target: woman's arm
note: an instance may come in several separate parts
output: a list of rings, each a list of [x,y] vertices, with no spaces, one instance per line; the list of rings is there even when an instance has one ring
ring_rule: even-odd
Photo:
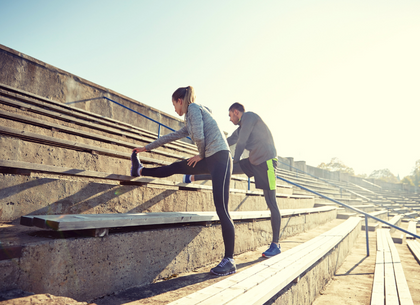
[[[177,131],[170,133],[166,135],[162,136],[153,142],[145,146],[146,150],[149,151],[153,149],[161,146],[167,143],[186,137],[189,135],[189,134],[187,129],[185,125],[184,127]]]

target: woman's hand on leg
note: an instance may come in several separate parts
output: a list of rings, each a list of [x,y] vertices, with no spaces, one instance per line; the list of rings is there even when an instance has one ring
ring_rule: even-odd
[[[187,164],[189,166],[195,167],[196,164],[203,159],[200,155],[197,155],[188,159]]]

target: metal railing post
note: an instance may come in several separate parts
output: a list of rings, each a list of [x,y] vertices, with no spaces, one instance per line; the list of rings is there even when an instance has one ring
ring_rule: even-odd
[[[370,256],[369,247],[369,239],[368,234],[369,230],[368,225],[368,217],[365,216],[365,224],[366,240],[367,256]]]

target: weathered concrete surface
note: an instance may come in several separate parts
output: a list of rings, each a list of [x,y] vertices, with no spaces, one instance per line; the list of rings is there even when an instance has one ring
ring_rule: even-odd
[[[80,302],[70,298],[51,295],[52,294],[36,294],[38,295],[33,295],[25,297],[9,299],[10,300],[5,300],[0,304],[5,305],[95,305],[94,303]]]
[[[131,287],[145,285],[157,280],[205,266],[220,260],[224,251],[220,225],[215,225],[210,227],[198,226],[188,226],[110,234],[107,238],[88,238],[46,239],[26,244],[21,258],[4,261],[0,261],[0,291],[17,288],[36,293],[49,293],[73,298],[80,301],[87,300]],[[271,225],[269,220],[252,222],[235,223],[236,233],[235,254],[246,252],[271,243]],[[332,220],[336,217],[336,211],[296,216],[282,219],[281,238],[286,238]]]
[[[2,69],[0,76],[0,83],[63,103],[67,103],[73,106],[134,125],[156,132],[158,127],[156,123],[139,117],[139,115],[127,110],[122,110],[122,107],[105,100],[101,97],[105,96],[148,116],[162,123],[175,129],[179,129],[183,125],[183,121],[178,118],[172,116],[132,99],[67,72],[0,44],[0,65]],[[168,92],[168,103],[170,103],[170,97],[173,92]]]
[[[147,212],[192,211],[215,211],[212,191],[187,191],[170,189],[150,185],[146,186],[120,185],[116,182],[68,176],[46,175],[33,173],[29,176],[5,174],[0,173],[0,183],[2,190],[0,196],[0,220],[5,221],[12,221],[23,215],[33,214],[37,215],[46,214],[77,214]],[[236,211],[266,210],[267,206],[263,196],[249,196],[239,193],[230,193],[229,210]],[[276,198],[280,209],[299,208],[308,208],[313,207],[313,199]]]
[[[214,264],[193,270],[195,272],[180,274],[175,277],[144,286],[131,288],[100,298],[95,299],[92,301],[99,305],[113,305],[117,304],[138,305],[163,305],[179,299],[216,283],[225,280],[227,277],[216,277],[209,273],[209,269],[216,264]],[[312,229],[284,239],[280,242],[282,247],[283,252],[287,251],[325,232],[342,223],[345,220],[335,219]],[[257,263],[266,260],[261,257],[261,253],[267,249],[267,244],[252,251],[235,256],[235,260],[239,273]],[[343,303],[337,302],[333,305]],[[301,305],[297,303],[293,305]]]

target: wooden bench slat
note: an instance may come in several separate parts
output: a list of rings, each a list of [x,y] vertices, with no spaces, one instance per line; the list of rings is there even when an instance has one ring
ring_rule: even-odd
[[[407,245],[412,252],[413,254],[416,258],[419,263],[420,263],[420,243],[416,240],[408,240],[406,241]]]
[[[239,284],[229,288],[226,292],[230,297],[228,302],[222,303],[217,298],[203,302],[203,305],[218,304],[263,304],[279,291],[296,278],[307,269],[328,251],[331,247],[337,243],[340,238],[336,236],[329,236],[324,238],[322,247],[318,246],[311,251],[304,251],[302,256],[297,257],[297,255],[290,257],[267,269],[258,274],[258,278],[254,276],[247,279]]]
[[[213,285],[171,303],[171,305],[179,304],[242,304],[260,304],[271,297],[283,287],[292,281],[305,270],[336,245],[350,232],[354,229],[356,225],[360,225],[361,218],[353,217],[335,228],[307,242],[236,274],[218,283],[217,286]],[[232,294],[237,297],[232,300]],[[236,281],[238,284],[231,285]]]
[[[391,254],[389,250],[385,250],[384,253],[385,275],[385,300],[386,304],[399,304],[398,297],[393,266]]]
[[[357,222],[351,219],[344,227],[345,229],[340,234],[337,230],[333,235],[329,235],[330,240],[326,242],[307,255],[306,255],[295,264],[290,264],[284,269],[268,279],[262,284],[256,286],[252,289],[248,290],[244,293],[230,302],[226,303],[230,305],[249,304],[263,304],[298,276],[305,270],[306,270],[335,246],[348,234],[350,229],[352,230],[357,223],[360,223],[360,218]]]
[[[372,292],[371,304],[384,304],[383,298],[385,297],[385,304],[400,304],[413,305],[412,299],[402,267],[398,252],[390,234],[390,229],[381,229],[377,231],[377,254],[375,267],[374,282]]]
[[[417,230],[416,225],[417,227],[417,221],[410,221],[408,227],[407,231],[411,232],[412,233],[417,234]],[[408,234],[406,234],[406,239],[414,239],[416,238]]]
[[[399,301],[401,305],[414,305],[412,299],[411,295],[405,276],[399,255],[393,240],[391,236],[388,231],[387,239],[392,257],[393,265],[394,269],[395,279],[397,287]]]
[[[132,213],[110,214],[81,214],[59,215],[29,215],[21,217],[21,225],[34,226],[41,228],[64,231],[69,230],[78,230],[100,228],[109,228],[135,226],[154,225],[181,223],[206,222],[220,220],[215,212],[156,212],[152,213]],[[230,214],[233,220],[262,219],[269,219],[271,215],[267,209],[263,211],[232,211]],[[328,209],[314,208],[312,209],[298,209],[291,211],[281,212],[283,217],[291,215],[296,215],[300,214],[326,212],[333,209]]]
[[[326,236],[318,236],[303,244],[289,250],[265,261],[257,264],[252,267],[240,272],[221,281],[213,285],[207,287],[174,302],[170,303],[172,305],[180,305],[199,304],[212,297],[216,294],[221,294],[231,287],[255,275],[264,270],[284,261],[285,258],[290,257],[295,257],[301,255],[323,241]]]
[[[384,305],[385,303],[385,297],[384,274],[384,252],[382,251],[377,251],[376,258],[375,266],[374,279],[371,298],[371,305]]]

